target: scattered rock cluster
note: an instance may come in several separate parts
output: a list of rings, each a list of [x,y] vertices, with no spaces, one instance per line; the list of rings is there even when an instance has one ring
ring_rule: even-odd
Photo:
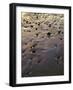
[[[40,13],[26,13],[22,12],[21,15],[21,34],[22,42],[21,40],[22,47],[22,51],[21,49],[22,53],[22,77],[29,76],[39,76],[56,75],[63,75],[64,73],[64,15],[62,14],[56,14]]]

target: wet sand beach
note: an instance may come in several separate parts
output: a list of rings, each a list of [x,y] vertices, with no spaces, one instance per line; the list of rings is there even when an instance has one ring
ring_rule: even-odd
[[[22,45],[21,50],[21,58],[22,56],[21,65],[21,72],[22,70],[21,76],[24,77],[45,76],[49,76],[64,75],[64,15],[62,14],[55,14],[39,13],[28,13],[22,12],[21,15],[22,16],[21,19],[21,47]]]

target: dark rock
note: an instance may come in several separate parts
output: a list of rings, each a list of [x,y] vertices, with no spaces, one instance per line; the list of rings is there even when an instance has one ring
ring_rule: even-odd
[[[51,35],[50,31],[49,33],[48,31],[47,36],[50,37]]]

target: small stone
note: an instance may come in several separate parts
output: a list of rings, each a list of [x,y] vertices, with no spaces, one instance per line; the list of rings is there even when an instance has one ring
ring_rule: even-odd
[[[28,21],[25,22],[28,23]]]
[[[62,31],[58,31],[58,34],[62,33],[60,32]]]
[[[26,52],[24,51],[26,50],[22,50],[22,53]]]
[[[30,26],[33,27],[33,25]]]
[[[49,24],[49,27],[51,27],[51,24]]]
[[[40,35],[38,34],[37,32],[36,36]]]
[[[62,38],[59,39],[62,40]]]
[[[37,51],[33,50],[32,49],[32,53],[35,53]]]
[[[36,29],[37,31],[37,28]]]
[[[40,23],[37,24],[40,26]]]
[[[64,32],[61,33],[64,34]]]
[[[51,33],[49,32],[48,31],[47,36],[50,37]]]

